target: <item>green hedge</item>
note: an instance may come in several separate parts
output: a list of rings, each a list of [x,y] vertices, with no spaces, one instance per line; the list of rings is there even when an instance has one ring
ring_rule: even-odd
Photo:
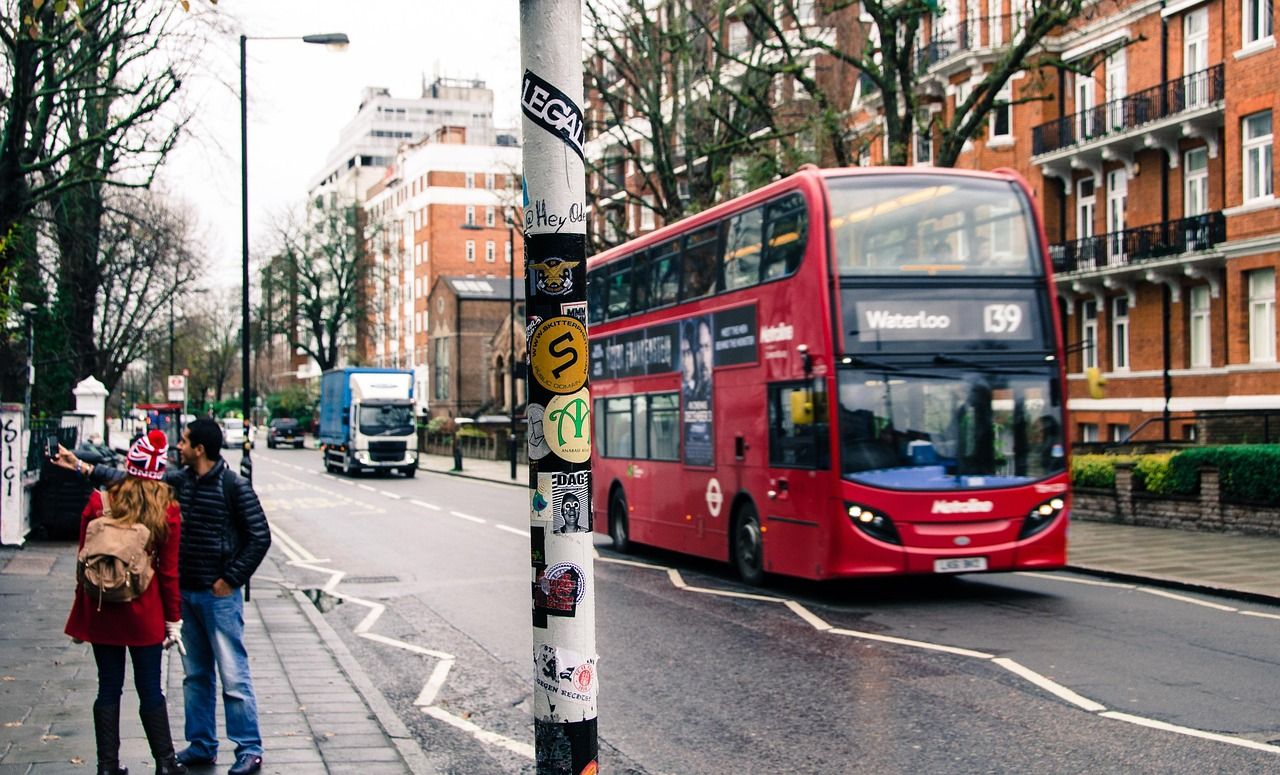
[[[1130,462],[1133,458],[1128,456],[1097,454],[1073,455],[1071,462],[1071,479],[1074,486],[1105,488],[1113,488],[1115,484],[1115,465],[1119,462]]]
[[[1280,503],[1280,445],[1234,445],[1230,446],[1196,448],[1183,451],[1173,457],[1169,466],[1169,475],[1172,492],[1189,494],[1198,491],[1199,471],[1200,466],[1216,466],[1219,470],[1222,495],[1228,500],[1267,503]]]

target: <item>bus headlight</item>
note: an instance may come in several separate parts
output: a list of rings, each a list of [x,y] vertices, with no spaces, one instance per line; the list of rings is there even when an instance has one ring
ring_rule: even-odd
[[[1055,497],[1040,504],[1031,510],[1025,519],[1019,535],[1019,539],[1027,538],[1040,532],[1047,528],[1065,508],[1065,500],[1061,497]]]
[[[884,542],[901,545],[901,540],[895,527],[892,522],[883,512],[853,503],[846,502],[846,512],[853,525],[867,535]]]

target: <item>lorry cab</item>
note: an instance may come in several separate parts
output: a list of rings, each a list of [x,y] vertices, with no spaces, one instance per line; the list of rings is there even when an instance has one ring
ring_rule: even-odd
[[[332,472],[340,470],[349,474],[364,471],[400,471],[410,478],[416,474],[418,450],[414,415],[413,372],[390,369],[345,368],[326,372],[322,378],[319,437],[326,470]]]

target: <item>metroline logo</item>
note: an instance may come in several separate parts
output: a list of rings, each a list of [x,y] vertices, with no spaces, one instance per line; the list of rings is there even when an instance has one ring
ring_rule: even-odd
[[[924,310],[911,314],[898,313],[882,309],[865,311],[868,327],[873,330],[906,329],[943,329],[951,327],[951,316],[941,314],[933,315]]]
[[[994,502],[970,498],[966,500],[934,500],[931,513],[936,514],[957,514],[988,513],[994,510]]]

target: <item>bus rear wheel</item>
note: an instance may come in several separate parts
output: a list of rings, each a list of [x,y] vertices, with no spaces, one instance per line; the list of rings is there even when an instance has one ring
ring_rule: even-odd
[[[740,507],[735,515],[733,530],[731,534],[731,557],[736,570],[743,581],[754,586],[762,583],[764,575],[763,550],[763,537],[759,517],[754,506],[748,503]]]
[[[617,489],[611,497],[609,511],[609,533],[613,542],[613,548],[620,553],[629,553],[631,546],[629,536],[629,529],[626,500],[622,489]]]

